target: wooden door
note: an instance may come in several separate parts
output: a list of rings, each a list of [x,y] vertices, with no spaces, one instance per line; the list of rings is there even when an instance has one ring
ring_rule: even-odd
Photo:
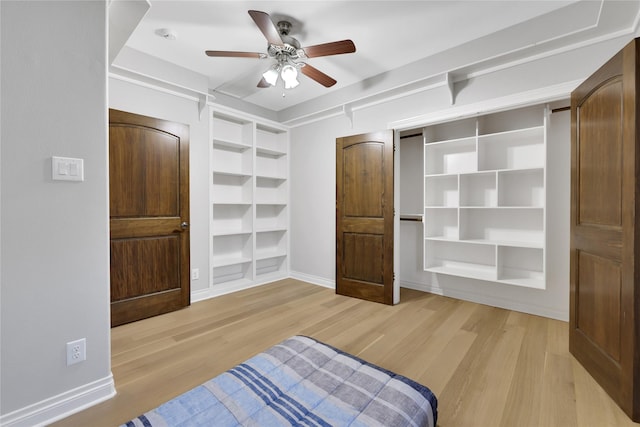
[[[391,305],[394,301],[394,258],[393,254],[394,232],[394,188],[393,165],[394,161],[393,138],[393,130],[338,138],[336,144],[336,290],[338,294],[359,298]]]
[[[189,126],[116,110],[109,110],[110,231],[111,265],[111,325],[115,326],[175,310],[190,305],[189,249],[189,159]]]
[[[636,43],[632,42],[575,90],[571,97],[572,135],[570,326],[570,351],[622,408],[636,421],[640,420],[640,407],[637,389],[639,361],[635,352],[638,339],[638,329],[635,325],[637,297],[636,293],[635,244],[638,238],[638,230],[635,224],[638,185],[637,181],[636,124]]]

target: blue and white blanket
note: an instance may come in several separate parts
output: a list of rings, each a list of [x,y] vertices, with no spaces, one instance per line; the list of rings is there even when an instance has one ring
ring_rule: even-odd
[[[220,375],[123,425],[128,427],[141,426],[261,426],[386,426],[435,426],[437,418],[437,399],[428,388],[412,380],[379,367],[308,337],[294,336]]]

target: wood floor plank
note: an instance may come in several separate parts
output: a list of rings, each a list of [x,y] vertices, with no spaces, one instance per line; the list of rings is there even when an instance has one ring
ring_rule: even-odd
[[[290,279],[270,284],[196,303],[186,309],[112,329],[112,368],[118,393],[114,398],[53,424],[57,427],[76,426],[116,426],[196,386],[290,336],[298,334],[310,336],[425,384],[435,392],[439,401],[439,427],[529,426],[534,427],[635,426],[568,352],[568,324],[562,322],[406,289],[401,289],[401,303],[393,307],[337,295],[333,290]]]
[[[558,427],[579,425],[577,420],[575,388],[572,367],[571,357],[567,355],[559,355],[553,352],[548,352],[545,362],[545,372],[542,378],[541,398],[538,422],[534,423],[532,419],[528,425],[533,427],[538,426]]]
[[[525,334],[522,345],[518,352],[517,364],[502,419],[501,425],[505,427],[518,426],[537,426],[540,413],[540,406],[545,365],[545,353],[537,350],[541,347],[546,347],[547,333],[547,322],[542,318],[514,312],[509,317],[507,325],[523,327]]]

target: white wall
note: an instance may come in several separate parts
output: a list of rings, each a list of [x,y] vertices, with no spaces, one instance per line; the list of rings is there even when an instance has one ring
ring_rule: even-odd
[[[110,396],[114,392],[110,366],[108,191],[106,101],[106,1],[20,2],[1,1],[0,6],[1,24],[1,96],[0,196],[1,332],[0,425],[35,425],[44,420]],[[69,183],[51,180],[51,159],[53,155],[84,158],[85,181]],[[86,337],[86,362],[66,367],[66,342]]]
[[[293,128],[291,134],[291,269],[294,276],[326,285],[335,284],[335,139],[342,136],[378,130],[417,116],[455,116],[457,111],[468,115],[470,106],[483,106],[499,98],[512,97],[526,103],[527,99],[517,95],[525,92],[530,96],[543,89],[582,80],[592,73],[631,39],[627,36],[552,56],[474,77],[455,84],[456,104],[451,107],[447,88],[441,87],[354,111],[352,124],[344,115]],[[568,245],[569,233],[569,132],[566,112],[552,117],[553,146],[549,149],[548,182],[548,242],[547,289],[543,291],[519,288],[452,276],[415,273],[405,285],[455,297],[542,315],[567,320],[569,307]],[[405,226],[405,244],[420,247],[420,243],[408,238]]]
[[[208,109],[204,110],[200,119],[198,109],[198,102],[184,97],[163,92],[114,78],[109,78],[109,107],[130,112],[189,125],[190,133],[190,166],[190,247],[191,269],[199,268],[200,279],[191,281],[191,293],[207,289],[209,284],[209,182],[209,120]]]

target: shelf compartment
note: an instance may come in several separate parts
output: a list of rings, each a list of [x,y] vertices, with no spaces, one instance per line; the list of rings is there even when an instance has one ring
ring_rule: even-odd
[[[458,214],[458,210],[455,208],[425,208],[424,219],[425,233],[425,237],[429,237],[447,239],[459,239]]]
[[[543,168],[545,164],[545,145],[544,126],[536,127],[493,134],[478,136],[478,170],[485,170],[520,169]]]
[[[233,204],[214,204],[212,211],[212,232],[214,235],[219,234],[234,234],[251,232],[251,225],[252,221],[251,208],[250,204],[245,205]]]
[[[252,147],[253,131],[253,123],[222,115],[214,115],[212,122],[212,130],[214,137],[214,145],[221,146],[226,146],[229,148],[244,149]]]
[[[496,175],[494,172],[481,172],[477,173],[460,175],[460,206],[494,207],[498,205],[498,201]]]
[[[212,157],[212,169],[214,172],[240,175],[252,175],[252,150],[240,149],[234,148],[227,146],[214,146]]]
[[[517,246],[537,247],[542,248],[544,244],[544,210],[540,208],[460,208],[460,240],[471,240]]]
[[[439,175],[434,176],[425,176],[425,205],[429,207],[457,207],[459,198],[458,187],[458,175]]]
[[[476,137],[471,137],[462,139],[433,143],[425,143],[425,175],[440,174],[449,174],[471,172],[477,171],[477,164],[476,141]]]
[[[425,248],[424,271],[447,274],[477,279],[494,281],[497,279],[496,266],[496,247],[493,245],[480,245],[461,242],[435,240],[425,239]]]
[[[499,190],[498,199],[499,206],[541,207],[545,207],[545,192],[544,169],[539,168],[529,169],[510,171],[500,171],[498,174],[498,186]]]
[[[233,150],[242,151],[248,150],[253,147],[243,142],[230,141],[222,139],[214,138],[213,143],[214,148],[223,149],[229,149]]]
[[[477,123],[475,117],[469,117],[469,118],[436,124],[428,126],[422,129],[425,141],[430,142],[439,142],[466,138],[475,136],[477,132]]]
[[[498,280],[507,283],[540,289],[545,289],[544,260],[544,254],[543,249],[538,248],[506,247],[498,246]]]
[[[256,205],[256,217],[255,226],[256,230],[279,229],[286,229],[287,227],[286,205],[270,204]]]
[[[260,232],[256,234],[256,259],[260,260],[270,258],[282,256],[286,255],[286,230],[276,230],[274,231],[270,231]]]
[[[218,267],[244,263],[252,261],[252,238],[251,234],[233,234],[229,235],[214,236],[213,240],[212,257],[212,262],[214,267]]]
[[[286,263],[286,254],[281,255],[264,259],[260,259],[256,261],[256,275],[263,275],[277,273],[281,273],[285,271]]]
[[[256,203],[260,204],[279,203],[284,203],[287,199],[287,188],[285,179],[277,178],[257,177],[256,182]]]
[[[214,285],[219,284],[237,281],[245,281],[249,282],[251,279],[251,268],[252,264],[250,260],[246,262],[214,267],[213,269],[212,278],[212,282]]]
[[[252,199],[252,183],[251,176],[219,173],[214,172],[213,179],[212,194],[214,203],[246,203],[250,204]]]
[[[275,156],[282,156],[287,154],[287,135],[285,131],[279,129],[271,128],[261,125],[257,125],[256,134],[256,148],[258,153],[268,154]]]
[[[256,167],[255,171],[257,176],[275,178],[286,179],[287,175],[287,157],[284,155],[274,155],[261,151],[257,151],[256,156]]]
[[[478,134],[481,135],[501,133],[515,130],[531,128],[544,125],[545,105],[534,105],[525,107],[497,112],[478,117]]]

